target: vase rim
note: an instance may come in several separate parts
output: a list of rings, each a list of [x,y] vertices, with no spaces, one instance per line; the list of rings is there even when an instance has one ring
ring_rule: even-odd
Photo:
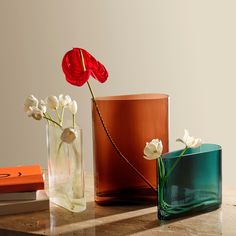
[[[97,100],[101,101],[106,100],[104,101],[109,100],[147,100],[164,99],[169,98],[169,95],[160,93],[144,93],[140,94],[134,94],[122,95],[106,96],[100,97],[96,97],[96,101]]]
[[[222,150],[222,147],[220,145],[216,144],[204,143],[206,144],[202,144],[200,147],[196,148],[190,148],[190,150],[194,150],[194,149],[198,150],[200,151],[198,151],[191,153],[184,154],[183,156],[185,157],[189,156],[188,157],[200,155],[204,153],[217,152]],[[184,150],[183,149],[179,149],[181,150],[178,150],[166,153],[162,155],[162,158],[165,159],[171,159],[178,158],[180,153]],[[200,150],[201,148],[207,148],[207,147],[211,149],[206,149]]]

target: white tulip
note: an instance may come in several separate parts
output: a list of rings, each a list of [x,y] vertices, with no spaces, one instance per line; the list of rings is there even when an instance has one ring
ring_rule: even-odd
[[[29,107],[38,107],[38,103],[39,103],[37,98],[35,97],[33,96],[35,95],[30,95],[25,99],[24,106],[24,110],[26,113],[29,109]]]
[[[73,142],[77,137],[77,132],[72,128],[65,128],[62,133],[61,135],[61,139],[62,141],[67,143],[69,144]]]
[[[61,107],[66,107],[70,104],[71,100],[71,97],[69,95],[65,95],[65,96],[62,94],[60,94],[59,97],[59,102]]]
[[[148,143],[147,141],[146,145],[144,149],[144,156],[145,154],[144,158],[148,160],[153,160],[158,158],[162,155],[163,147],[161,140],[157,139],[153,139],[152,141]]]
[[[37,107],[29,107],[28,112],[27,110],[27,115],[30,117],[32,117],[36,120],[41,120],[43,118],[43,114],[42,110],[41,110]]]
[[[59,101],[57,97],[52,95],[50,97],[49,95],[46,99],[46,102],[48,106],[51,110],[57,110],[59,106]]]
[[[41,113],[46,113],[47,109],[46,104],[43,100],[41,100],[38,106],[38,108],[43,112]]]
[[[33,112],[33,107],[29,107],[27,111],[26,110],[26,114],[30,117],[32,116]]]
[[[202,143],[202,140],[199,138],[195,138],[190,136],[188,130],[185,129],[184,131],[184,135],[183,139],[180,139],[180,138],[175,141],[180,142],[181,142],[187,146],[185,147],[191,148],[195,148],[199,147]]]
[[[70,101],[69,108],[69,109],[74,116],[77,112],[77,103],[74,99],[71,103]]]

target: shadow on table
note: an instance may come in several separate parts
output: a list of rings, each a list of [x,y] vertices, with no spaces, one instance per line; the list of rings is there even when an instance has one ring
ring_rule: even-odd
[[[86,235],[112,235],[117,236],[137,234],[142,235],[155,235],[159,233],[163,233],[160,235],[165,235],[169,233],[172,235],[175,232],[181,233],[182,232],[184,236],[190,232],[195,233],[202,233],[202,235],[209,233],[208,230],[212,230],[212,235],[222,235],[221,219],[219,211],[216,211],[213,217],[208,218],[208,213],[201,213],[179,218],[177,219],[166,221],[162,221],[158,220],[156,212],[144,214],[143,215],[141,210],[139,216],[131,216],[137,212],[133,212],[129,218],[120,219],[120,216],[118,219],[111,222],[103,222],[97,225],[92,225],[87,228],[85,228],[77,232]]]
[[[160,226],[160,222],[158,222],[156,217],[156,213],[150,213],[134,217],[126,218],[122,220],[113,221],[108,223],[104,222],[102,224],[96,225],[91,225],[91,227],[83,229],[79,232],[84,234],[85,235],[113,235],[122,236],[129,235],[144,231],[153,229],[159,226]]]
[[[105,206],[101,206],[97,204],[94,202],[87,202],[87,207],[85,211],[78,213],[76,213],[70,212],[60,207],[54,206],[56,207],[51,208],[50,214],[50,218],[54,226],[58,226],[65,225],[69,223],[81,222],[106,217],[112,217],[118,214],[127,213],[133,214],[132,213],[132,212],[144,209],[151,208],[155,209],[156,212],[156,206],[148,204],[146,205],[125,205]]]
[[[50,219],[50,232],[57,234],[70,235],[73,231],[73,235],[127,235],[148,229],[155,227],[159,225],[156,214],[157,210],[156,206],[150,205],[137,205],[129,206],[131,205],[123,206],[100,206],[93,202],[88,202],[86,211],[79,213],[71,213],[58,208],[54,208],[51,212]]]
[[[131,205],[123,206],[100,206],[93,202],[87,202],[87,208],[84,212],[78,213],[73,213],[59,207],[55,207],[51,208],[50,217],[50,224],[48,221],[48,227],[40,230],[34,231],[36,233],[41,233],[43,232],[48,235],[52,234],[56,235],[58,234],[71,235],[73,231],[73,235],[128,235],[136,233],[140,233],[145,236],[145,232],[151,233],[165,232],[169,230],[182,227],[183,221],[191,227],[193,221],[197,221],[200,226],[205,227],[206,219],[207,215],[196,219],[191,219],[197,215],[188,216],[168,221],[159,221],[157,218],[157,207],[152,205],[137,205],[129,206]],[[219,217],[216,215],[213,223],[219,223]],[[221,231],[220,227],[217,231]]]

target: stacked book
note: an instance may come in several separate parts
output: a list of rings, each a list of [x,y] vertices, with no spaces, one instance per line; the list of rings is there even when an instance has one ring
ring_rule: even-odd
[[[21,166],[6,168],[0,168],[0,215],[16,214],[21,213],[36,211],[42,210],[49,209],[49,200],[47,195],[44,189],[44,181],[41,169],[39,165],[35,165],[31,166]]]

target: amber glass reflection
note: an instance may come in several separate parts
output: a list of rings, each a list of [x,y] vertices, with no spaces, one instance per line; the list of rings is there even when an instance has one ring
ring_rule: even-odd
[[[97,98],[96,100],[105,123],[115,143],[123,154],[145,177],[156,189],[157,184],[156,179],[156,161],[148,161],[143,158],[143,149],[146,142],[154,138],[158,138],[162,140],[164,148],[164,152],[168,152],[168,96],[161,94],[141,94],[137,95],[115,96]],[[156,202],[156,193],[127,165],[117,153],[108,138],[104,130],[94,105],[93,103],[92,117],[93,119],[94,166],[95,188],[95,201],[99,204],[127,203]]]

